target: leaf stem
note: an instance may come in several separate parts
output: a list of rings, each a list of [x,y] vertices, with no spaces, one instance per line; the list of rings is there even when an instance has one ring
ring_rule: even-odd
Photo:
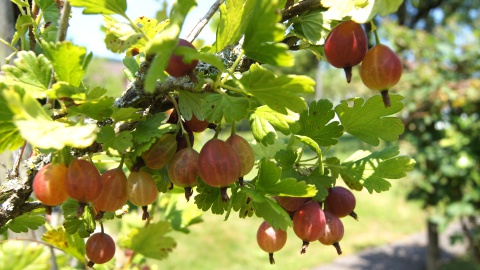
[[[124,161],[125,159],[125,154],[122,154],[121,156],[121,160],[120,160],[118,168],[122,170],[123,170]]]
[[[232,122],[231,131],[231,136],[234,136],[236,133],[236,125],[235,121]]]
[[[298,166],[301,160],[303,154],[306,148],[306,144],[305,146],[304,144],[299,154],[296,162],[295,163],[296,166]]]
[[[187,147],[190,148],[192,147],[190,142],[190,138],[188,133],[183,124],[183,122],[181,119],[181,113],[177,101],[176,103],[176,99],[170,94],[167,94],[168,98],[171,100],[177,114],[178,119],[177,126],[180,126],[180,130],[178,130],[176,131],[176,135],[181,129],[182,134],[186,137],[185,138],[187,144]]]
[[[215,130],[215,133],[213,138],[216,139],[217,139],[219,134],[221,130],[221,126],[220,124],[218,125],[217,126]]]
[[[223,84],[218,85],[222,88],[235,92],[240,93],[246,94],[246,93],[243,89]]]
[[[302,160],[298,161],[301,162],[306,162],[314,160],[318,158],[318,156],[314,156],[314,157]]]
[[[342,169],[346,169],[346,167],[344,166],[331,164],[327,163],[323,163],[326,167],[335,168]]]
[[[1,43],[5,45],[15,52],[18,52],[18,49],[17,49],[5,40],[1,38],[0,39],[0,43]]]
[[[241,60],[244,55],[244,51],[242,49],[241,51],[237,57],[237,58],[230,68],[228,70],[227,74],[221,81],[222,85],[226,82],[231,74],[233,74],[236,68],[239,64]]]
[[[380,44],[381,44],[378,34],[376,30],[377,29],[373,21],[373,20],[370,21],[372,32],[374,33],[375,39],[377,45]]]

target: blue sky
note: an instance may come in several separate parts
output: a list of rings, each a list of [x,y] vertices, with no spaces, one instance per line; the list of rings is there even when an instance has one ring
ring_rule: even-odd
[[[99,29],[103,24],[103,16],[99,15],[82,15],[83,8],[72,8],[72,16],[67,37],[72,40],[75,44],[87,47],[88,50],[93,52],[94,56],[122,59],[123,55],[115,54],[106,49],[104,42],[104,33]],[[159,0],[127,0],[127,15],[133,20],[141,16],[155,17],[156,13],[163,5],[163,1]],[[181,37],[186,37],[191,30],[199,20],[203,17],[215,0],[197,0],[198,5],[191,11],[187,17],[182,30]],[[212,43],[214,38],[214,34],[207,26],[198,37]],[[175,0],[166,0],[169,8]]]

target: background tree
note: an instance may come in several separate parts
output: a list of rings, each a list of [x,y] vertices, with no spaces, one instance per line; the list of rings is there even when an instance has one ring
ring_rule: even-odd
[[[410,79],[403,81],[401,87],[406,90],[406,99],[405,124],[407,128],[404,139],[413,145],[412,149],[418,163],[416,168],[418,173],[413,175],[413,185],[409,198],[422,201],[430,216],[428,221],[429,237],[429,250],[428,269],[439,269],[438,230],[453,221],[460,221],[464,234],[451,239],[453,244],[459,238],[467,241],[470,253],[476,261],[480,262],[480,241],[478,218],[479,213],[480,191],[478,172],[479,168],[478,160],[480,156],[478,115],[479,109],[479,95],[477,89],[480,82],[477,72],[479,65],[478,28],[478,8],[480,3],[476,1],[422,1],[417,9],[412,9],[409,2],[404,2],[393,18],[397,20],[399,27],[392,23],[383,29],[390,36],[390,40],[404,56],[405,75]]]

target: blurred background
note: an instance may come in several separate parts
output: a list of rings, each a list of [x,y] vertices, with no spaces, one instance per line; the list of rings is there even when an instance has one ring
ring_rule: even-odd
[[[390,91],[404,96],[405,107],[399,116],[405,124],[405,132],[398,143],[403,154],[411,155],[417,162],[415,171],[406,178],[392,182],[392,190],[385,193],[356,192],[358,220],[344,218],[345,235],[341,243],[344,257],[364,252],[372,247],[380,247],[400,241],[419,253],[410,257],[385,250],[385,254],[365,265],[344,269],[405,269],[390,264],[388,257],[401,257],[405,260],[417,260],[418,269],[480,269],[480,93],[480,0],[442,0],[416,1],[419,7],[415,7],[407,0],[396,13],[384,18],[377,17],[374,22],[378,29],[381,40],[399,54],[403,62],[404,71],[400,83]],[[261,221],[257,217],[242,219],[233,214],[225,223],[222,216],[204,213],[203,221],[190,227],[190,233],[175,231],[171,234],[177,240],[177,248],[163,261],[148,261],[152,269],[311,269],[334,262],[338,257],[334,248],[314,243],[303,256],[299,254],[300,240],[296,240],[292,231],[287,232],[290,236],[286,247],[275,255],[277,264],[270,267],[266,254],[256,246],[256,231]],[[120,57],[107,53],[100,30],[102,16],[90,16],[86,26],[80,15],[81,10],[74,9],[69,36],[74,42],[85,46],[95,54],[85,81],[92,85],[101,85],[110,90],[112,95],[120,94],[127,85]],[[345,82],[343,70],[333,68],[308,52],[297,52],[295,67],[287,69],[271,67],[279,74],[286,72],[309,75],[317,81],[316,93],[309,100],[326,98],[337,104],[341,100],[357,96],[370,97],[375,94],[362,85],[356,66],[351,84]],[[353,149],[376,150],[352,137],[342,137],[334,154],[344,159],[354,153]],[[165,6],[163,1],[148,0],[139,5],[130,0],[127,13],[156,17],[155,11]],[[196,11],[188,17],[187,28],[195,23],[206,11],[214,1],[200,1]],[[198,43],[210,44],[214,39],[213,26],[204,30]],[[1,0],[0,15],[5,21],[10,15],[7,0]],[[1,22],[0,36],[5,37],[12,33],[7,23]],[[7,48],[0,44],[0,64],[9,53]],[[8,254],[3,254],[0,241],[0,269],[11,269],[1,263]],[[112,230],[121,231],[121,224],[112,224]],[[195,139],[201,141],[210,135],[206,134]],[[253,137],[245,131],[242,135],[248,139]],[[365,25],[367,32],[371,25]],[[9,161],[4,158],[7,168]],[[418,237],[426,240],[418,242]]]

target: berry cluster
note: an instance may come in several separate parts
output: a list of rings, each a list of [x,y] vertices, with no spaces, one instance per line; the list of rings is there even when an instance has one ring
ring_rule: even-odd
[[[335,67],[344,69],[346,74],[347,82],[351,82],[352,72],[352,67],[362,63],[360,69],[360,76],[364,84],[369,88],[381,92],[384,102],[385,107],[391,106],[388,90],[397,84],[400,79],[402,72],[402,66],[401,61],[397,55],[391,49],[385,45],[381,44],[377,37],[377,44],[368,50],[368,41],[366,33],[361,25],[352,21],[344,21],[337,25],[330,33],[327,37],[324,45],[325,55],[329,63]]]
[[[341,186],[337,186],[329,189],[328,195],[323,203],[324,209],[321,208],[322,203],[314,201],[309,198],[293,197],[276,197],[277,202],[289,213],[293,221],[293,230],[296,235],[302,242],[301,253],[305,253],[310,242],[318,241],[325,245],[333,245],[336,249],[339,256],[342,252],[339,243],[344,234],[344,226],[340,219],[349,215],[357,219],[354,209],[356,204],[355,197],[351,191]],[[257,241],[261,249],[269,253],[270,264],[275,264],[273,253],[282,249],[286,242],[287,236],[286,232],[280,229],[275,230],[271,225],[264,221],[260,226],[257,232]]]

